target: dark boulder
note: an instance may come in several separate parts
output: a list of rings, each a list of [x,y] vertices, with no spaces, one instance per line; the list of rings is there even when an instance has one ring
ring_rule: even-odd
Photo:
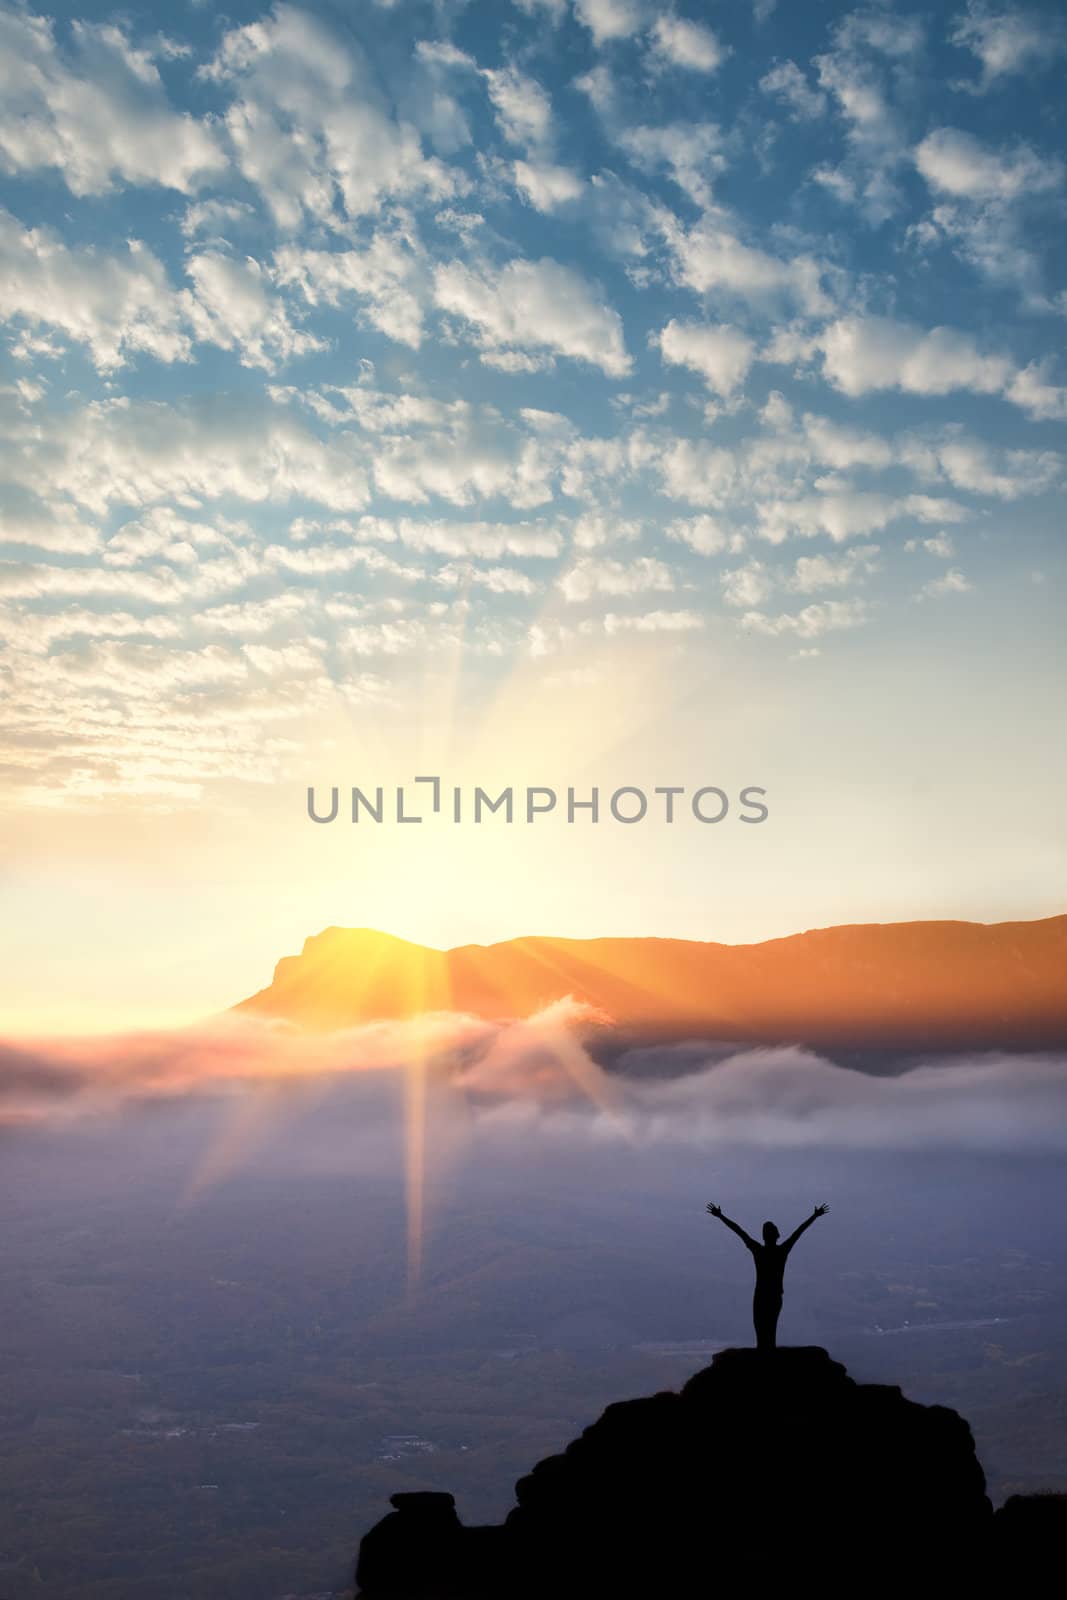
[[[950,1591],[972,1587],[990,1550],[992,1513],[969,1427],[953,1410],[910,1402],[894,1387],[858,1384],[820,1348],[782,1348],[775,1351],[724,1350],[678,1392],[613,1404],[561,1454],[541,1462],[517,1484],[517,1504],[500,1529],[463,1529],[449,1498],[442,1513],[387,1516],[363,1541],[358,1576],[368,1600],[490,1596],[549,1597],[553,1600],[723,1594],[738,1588],[804,1581],[836,1593],[871,1591],[897,1586],[916,1593],[916,1576]]]

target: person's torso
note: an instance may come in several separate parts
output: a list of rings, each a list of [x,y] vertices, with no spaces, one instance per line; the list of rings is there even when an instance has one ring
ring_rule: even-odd
[[[756,1245],[753,1251],[756,1268],[756,1289],[770,1292],[781,1293],[783,1288],[786,1252],[781,1246]]]

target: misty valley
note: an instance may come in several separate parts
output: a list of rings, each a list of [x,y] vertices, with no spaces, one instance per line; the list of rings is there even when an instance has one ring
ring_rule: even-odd
[[[350,1589],[356,1544],[398,1490],[449,1488],[466,1523],[503,1518],[517,1478],[537,1459],[558,1450],[616,1398],[678,1387],[722,1345],[750,1343],[748,1267],[703,1209],[717,1195],[754,1228],[768,1215],[790,1228],[823,1196],[834,1212],[792,1261],[780,1336],[785,1344],[822,1344],[859,1379],[900,1384],[910,1398],[956,1407],[972,1425],[995,1504],[1014,1491],[1067,1487],[1067,1244],[1061,1222],[1067,1185],[1056,1151],[909,1146],[896,1125],[885,1148],[795,1147],[748,1141],[701,1150],[670,1139],[607,1139],[593,1127],[534,1122],[500,1101],[473,1143],[458,1148],[453,1129],[428,1163],[420,1269],[414,1281],[400,1124],[376,1112],[366,1086],[334,1081],[238,1154],[230,1104],[212,1099],[141,1102],[112,1117],[3,1134],[5,1316],[0,1326],[0,1592],[8,1600],[226,1599],[339,1596]],[[234,1158],[204,1180],[204,1157],[223,1133]]]

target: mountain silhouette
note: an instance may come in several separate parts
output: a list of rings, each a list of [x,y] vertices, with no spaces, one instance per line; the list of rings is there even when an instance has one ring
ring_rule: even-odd
[[[616,1026],[638,1036],[806,1043],[814,1046],[913,1049],[1024,1049],[1067,1045],[1067,915],[1037,921],[991,924],[939,921],[839,926],[743,946],[653,937],[574,939],[536,936],[440,951],[368,929],[331,928],[306,940],[301,954],[279,960],[271,984],[236,1008],[322,1030],[451,1009],[489,1019],[526,1017],[568,994],[606,1014]]]
[[[1057,1496],[1015,1497],[994,1517],[969,1426],[954,1410],[910,1402],[897,1387],[857,1383],[820,1347],[723,1350],[680,1390],[614,1404],[562,1452],[541,1462],[516,1485],[516,1506],[500,1526],[466,1528],[448,1493],[396,1494],[393,1511],[365,1535],[355,1579],[365,1600],[600,1600],[648,1600],[661,1596],[794,1592],[802,1583],[835,1595],[985,1592],[985,1583],[1002,1573],[1008,1592],[1019,1592],[1013,1575],[1059,1549],[1067,1526],[1067,1500]]]

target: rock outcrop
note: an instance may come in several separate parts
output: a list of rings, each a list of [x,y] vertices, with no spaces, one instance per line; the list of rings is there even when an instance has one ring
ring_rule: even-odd
[[[895,1387],[856,1383],[822,1348],[724,1349],[680,1390],[614,1404],[561,1454],[542,1461],[516,1485],[517,1504],[501,1527],[465,1528],[449,1495],[394,1496],[395,1511],[368,1533],[361,1547],[356,1579],[366,1600],[473,1600],[477,1597],[583,1600],[764,1593],[773,1584],[813,1584],[834,1594],[962,1592],[979,1587],[994,1560],[995,1523],[969,1426],[954,1410],[911,1402]]]

